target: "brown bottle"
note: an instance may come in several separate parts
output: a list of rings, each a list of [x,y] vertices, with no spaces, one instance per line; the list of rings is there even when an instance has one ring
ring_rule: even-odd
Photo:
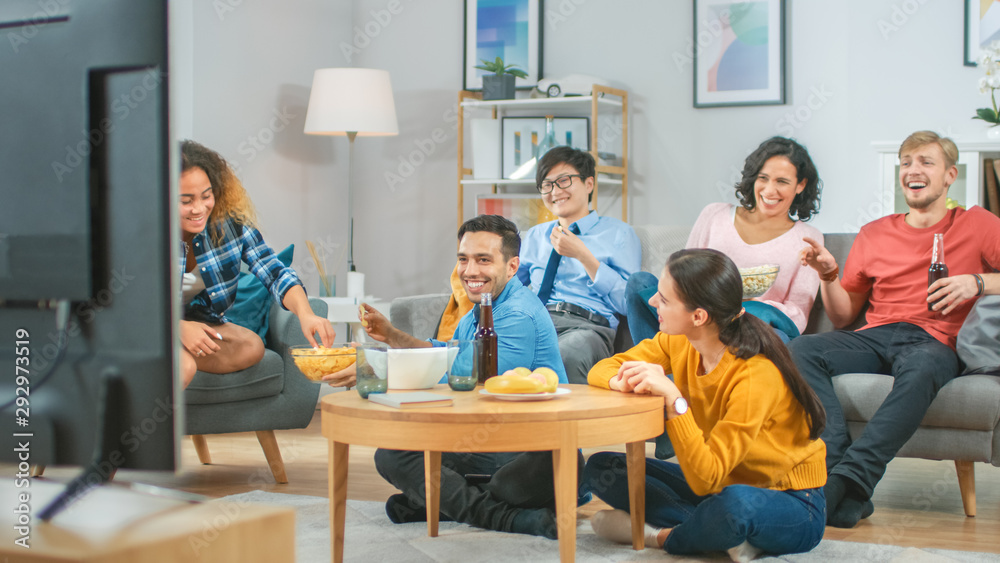
[[[928,287],[938,280],[948,277],[948,268],[945,263],[943,238],[943,234],[934,234],[931,263],[928,272]],[[928,304],[928,310],[933,310],[933,306],[940,300]]]
[[[497,335],[494,329],[492,306],[492,294],[486,293],[481,296],[479,327],[475,334],[475,339],[482,342],[480,360],[478,364],[478,382],[483,383],[489,378],[497,375],[498,367],[497,355],[498,343]]]

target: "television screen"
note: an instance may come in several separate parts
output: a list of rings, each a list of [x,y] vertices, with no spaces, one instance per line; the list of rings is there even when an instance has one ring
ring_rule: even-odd
[[[0,379],[0,461],[19,465],[86,465],[101,446],[104,468],[173,469],[177,461],[180,413],[177,409],[174,340],[177,312],[172,286],[176,263],[175,147],[168,127],[167,0],[100,0],[47,2],[6,0],[0,4],[0,66],[3,76],[0,92],[0,202],[0,367],[6,375]]]

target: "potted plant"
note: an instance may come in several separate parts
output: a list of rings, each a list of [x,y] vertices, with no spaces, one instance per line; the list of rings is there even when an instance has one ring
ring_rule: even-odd
[[[985,75],[979,81],[979,88],[981,93],[990,93],[992,107],[980,108],[976,110],[977,115],[972,119],[980,119],[992,125],[987,133],[988,138],[995,139],[1000,137],[1000,115],[995,95],[997,89],[1000,89],[1000,42],[995,41],[987,48],[983,49],[979,64],[985,68]]]
[[[515,77],[526,78],[528,74],[513,64],[505,65],[503,59],[498,56],[494,61],[480,60],[483,64],[475,66],[475,68],[494,73],[483,76],[483,100],[492,100],[513,99],[515,90]]]

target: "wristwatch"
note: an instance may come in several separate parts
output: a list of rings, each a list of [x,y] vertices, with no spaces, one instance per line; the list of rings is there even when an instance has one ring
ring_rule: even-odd
[[[685,398],[679,396],[674,402],[672,406],[673,411],[677,415],[681,415],[685,414],[688,410],[688,404]]]

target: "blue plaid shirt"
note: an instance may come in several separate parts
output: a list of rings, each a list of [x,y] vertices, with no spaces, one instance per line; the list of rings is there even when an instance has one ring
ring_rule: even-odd
[[[226,322],[225,313],[232,305],[236,297],[241,261],[246,263],[251,271],[269,290],[274,299],[283,307],[282,300],[289,289],[295,285],[303,285],[294,271],[280,262],[273,251],[264,241],[259,230],[237,224],[228,218],[222,226],[223,238],[222,243],[216,247],[208,234],[210,228],[195,236],[192,242],[197,264],[196,268],[207,288],[194,297],[185,308],[184,319],[220,324]],[[182,244],[180,259],[180,271],[182,276],[186,269],[187,253]]]

